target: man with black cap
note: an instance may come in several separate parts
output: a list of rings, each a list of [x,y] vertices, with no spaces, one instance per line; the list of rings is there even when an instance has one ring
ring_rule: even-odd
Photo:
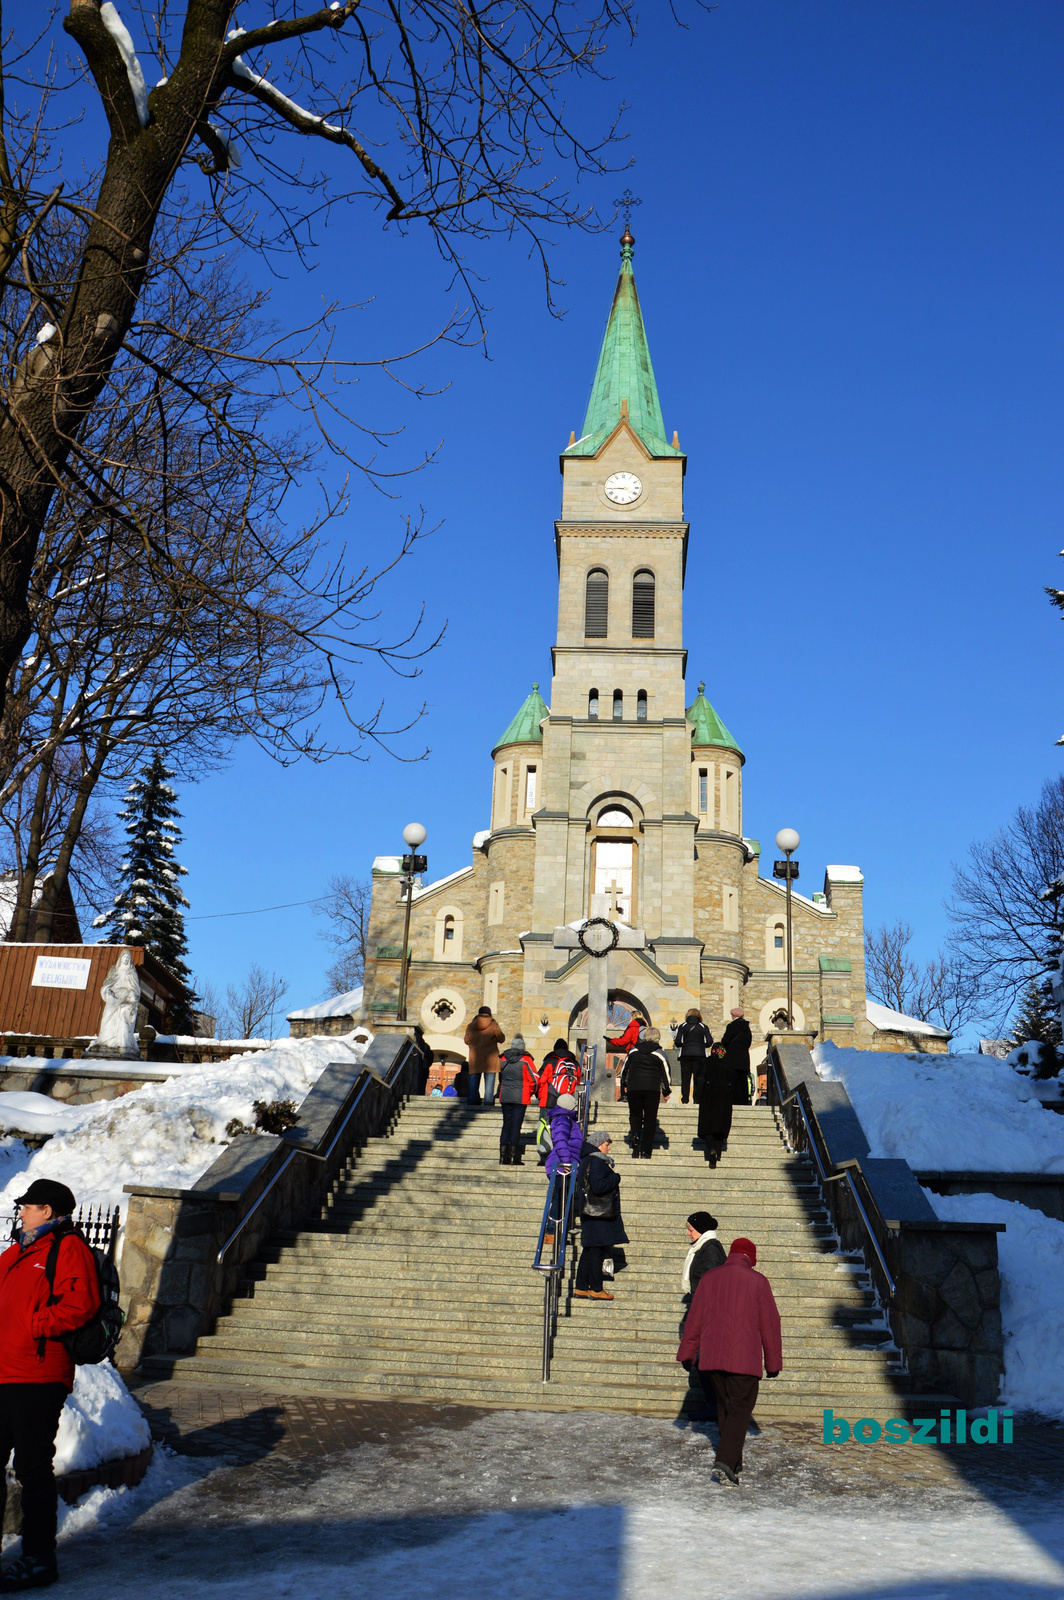
[[[54,1447],[60,1416],[74,1379],[74,1364],[60,1337],[89,1323],[100,1307],[99,1283],[95,1257],[71,1221],[76,1202],[68,1186],[50,1179],[36,1179],[16,1203],[20,1208],[19,1227],[9,1248],[0,1257],[0,1461],[6,1461],[14,1448],[14,1468],[22,1493],[22,1556],[1,1570],[0,1593],[45,1586],[57,1581],[56,1550],[57,1492],[53,1470]],[[56,1236],[59,1240],[52,1287],[45,1264]],[[0,1522],[6,1498],[4,1478],[0,1471]]]
[[[689,1248],[683,1266],[681,1280],[682,1303],[685,1307],[678,1334],[683,1337],[688,1311],[699,1282],[706,1272],[723,1264],[726,1259],[725,1251],[717,1236],[717,1220],[707,1211],[697,1211],[688,1217],[686,1227]],[[688,1387],[691,1392],[687,1408],[687,1415],[711,1421],[716,1416],[716,1403],[711,1386],[703,1384],[701,1373],[696,1363],[691,1362],[688,1372]]]

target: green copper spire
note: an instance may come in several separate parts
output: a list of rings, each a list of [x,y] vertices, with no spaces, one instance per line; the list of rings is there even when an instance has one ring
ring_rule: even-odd
[[[732,750],[742,757],[743,753],[737,743],[704,695],[705,682],[699,684],[697,697],[686,713],[687,719],[693,724],[692,743],[696,746],[716,746]]]
[[[621,240],[621,267],[580,438],[563,452],[566,457],[593,457],[620,422],[625,404],[629,422],[652,456],[683,456],[678,446],[668,444],[632,267],[634,240],[627,226]]]
[[[549,713],[548,708],[539,692],[539,684],[533,681],[530,693],[494,748],[498,749],[511,743],[542,742],[540,723]]]

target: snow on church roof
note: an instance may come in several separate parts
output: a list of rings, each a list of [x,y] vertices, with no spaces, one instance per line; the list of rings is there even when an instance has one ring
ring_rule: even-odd
[[[354,1015],[362,1007],[364,990],[362,986],[313,1006],[288,1013],[286,1020],[317,1020]]]
[[[868,1019],[876,1029],[880,1030],[935,1037],[949,1040],[952,1036],[949,1031],[923,1021],[892,1010],[885,1006],[871,1000],[866,1000],[866,1014]]]

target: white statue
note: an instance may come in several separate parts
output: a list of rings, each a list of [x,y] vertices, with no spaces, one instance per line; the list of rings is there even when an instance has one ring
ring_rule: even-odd
[[[129,951],[125,950],[111,969],[101,988],[104,1007],[98,1033],[89,1046],[88,1054],[109,1059],[139,1059],[136,1029],[141,994],[139,979]]]

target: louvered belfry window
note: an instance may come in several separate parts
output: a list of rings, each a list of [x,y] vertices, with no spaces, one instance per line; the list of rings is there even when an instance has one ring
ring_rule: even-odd
[[[596,638],[605,638],[608,632],[608,604],[609,582],[608,574],[603,569],[596,569],[589,572],[586,582],[585,607],[585,637]]]
[[[653,638],[655,634],[655,579],[653,573],[644,570],[636,573],[633,581],[632,602],[632,638]]]

